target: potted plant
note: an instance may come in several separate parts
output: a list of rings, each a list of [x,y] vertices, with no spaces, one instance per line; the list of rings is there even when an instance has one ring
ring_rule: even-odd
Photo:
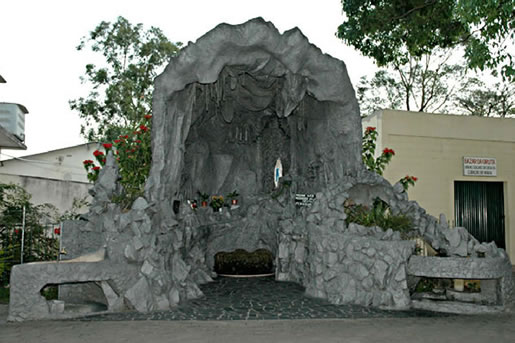
[[[202,207],[206,207],[208,206],[208,202],[209,196],[207,193],[203,193],[199,191],[197,191],[197,193],[199,196],[201,200],[201,205]]]
[[[196,200],[192,200],[190,203],[192,209],[196,209],[198,207],[197,202]]]
[[[230,200],[231,198],[231,204],[232,206],[236,206],[238,204],[238,200],[237,198],[239,195],[235,189],[233,192],[228,194],[227,196]]]
[[[220,195],[221,196],[212,196],[211,199],[210,205],[213,209],[214,212],[221,212],[222,208],[224,205],[225,204],[224,197]]]

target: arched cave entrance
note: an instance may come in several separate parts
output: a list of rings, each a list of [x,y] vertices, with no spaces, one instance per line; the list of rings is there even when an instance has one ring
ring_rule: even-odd
[[[286,92],[283,87],[288,87],[287,75],[272,76],[263,71],[253,71],[241,66],[227,66],[222,70],[217,81],[209,84],[197,83],[187,86],[194,89],[191,124],[184,145],[184,166],[182,170],[179,191],[179,197],[183,199],[194,199],[198,191],[213,195],[224,195],[236,190],[244,197],[267,194],[274,190],[273,171],[277,159],[281,159],[284,175],[289,175],[297,192],[312,193],[319,191],[341,174],[335,160],[335,148],[317,138],[331,131],[331,123],[322,113],[330,113],[331,104],[318,101],[301,87],[298,101],[291,101],[292,113],[287,116],[281,113],[284,102],[281,97]]]
[[[334,103],[319,101],[305,90],[306,79],[283,70],[281,64],[276,59],[270,59],[266,68],[258,69],[249,66],[231,65],[224,67],[215,82],[206,84],[197,82],[189,85],[180,93],[188,93],[191,104],[189,125],[184,142],[183,165],[180,176],[180,185],[175,196],[184,203],[188,200],[198,199],[199,193],[225,197],[234,190],[239,193],[239,205],[237,210],[227,209],[224,215],[213,216],[209,210],[199,209],[202,225],[210,227],[207,243],[207,264],[209,269],[216,270],[214,256],[221,251],[226,253],[241,249],[251,252],[260,249],[266,249],[276,256],[278,247],[278,221],[281,215],[296,210],[292,200],[297,192],[313,194],[325,188],[342,174],[341,161],[336,158],[339,147],[330,137],[333,129],[330,117],[335,116]],[[289,182],[286,197],[291,201],[278,207],[269,203],[276,192],[273,175],[274,167],[279,158],[282,164],[283,175]],[[289,115],[283,114],[286,106],[290,107]]]

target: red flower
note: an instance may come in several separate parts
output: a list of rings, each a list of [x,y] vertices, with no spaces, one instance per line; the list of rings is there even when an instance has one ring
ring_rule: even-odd
[[[137,143],[141,143],[142,141],[138,139],[139,140],[134,141]]]
[[[152,117],[152,115],[148,114],[149,115],[145,115],[144,118],[147,119],[151,119]]]
[[[123,138],[128,139],[129,137],[130,136],[127,135],[123,136]]]
[[[393,149],[386,148],[383,150],[383,154],[386,155],[395,155],[395,153]]]
[[[15,229],[14,233],[15,231],[15,234],[19,234],[20,230],[19,229]]]
[[[54,232],[56,235],[60,235],[61,231],[59,227],[55,228],[54,227]]]
[[[100,167],[98,166],[96,166],[92,168],[92,170],[97,171],[101,170],[100,169]]]
[[[93,163],[93,161],[91,160],[85,160],[84,159],[83,164],[87,166],[88,165],[94,164]]]
[[[149,130],[149,128],[142,124],[141,126],[140,124],[140,127],[141,131],[145,132]]]
[[[138,131],[134,131],[133,133],[134,135],[138,135],[142,132]]]
[[[102,162],[103,163],[105,164],[106,163],[106,159],[103,159]]]
[[[377,130],[375,129],[377,128],[373,127],[370,126],[366,128],[366,133],[368,133]]]
[[[121,139],[118,139],[113,141],[117,144],[121,142]]]
[[[93,153],[93,154],[95,157],[104,155],[104,153],[98,150],[95,150]]]
[[[417,177],[413,176],[410,178],[414,181],[417,181],[419,179]]]
[[[113,144],[111,143],[104,143],[103,146],[105,149],[109,149],[112,148]]]

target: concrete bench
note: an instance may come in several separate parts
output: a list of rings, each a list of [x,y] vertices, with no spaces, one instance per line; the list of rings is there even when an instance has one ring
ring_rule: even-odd
[[[412,256],[408,263],[407,273],[412,276],[432,278],[455,279],[481,280],[482,296],[477,297],[479,300],[484,299],[495,299],[495,304],[487,305],[465,303],[457,301],[444,301],[412,300],[413,307],[428,310],[458,313],[482,313],[502,311],[507,304],[513,288],[512,273],[512,267],[508,258],[502,257],[469,258],[455,257]],[[453,293],[451,297],[454,300],[464,299],[466,297],[460,297]]]
[[[8,321],[16,321],[58,318],[62,315],[58,312],[62,312],[62,303],[46,300],[39,292],[47,285],[54,285],[85,282],[96,282],[100,283],[108,304],[108,310],[115,310],[121,299],[110,285],[116,284],[115,280],[126,278],[123,274],[124,269],[108,260],[103,260],[95,262],[82,262],[78,261],[54,262],[42,262],[19,265],[14,266],[11,272],[10,287],[10,297]]]

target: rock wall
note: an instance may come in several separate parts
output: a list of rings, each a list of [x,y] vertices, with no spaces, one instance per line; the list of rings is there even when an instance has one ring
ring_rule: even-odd
[[[383,307],[401,309],[408,308],[410,303],[410,297],[407,284],[406,266],[409,258],[412,254],[416,243],[412,241],[402,241],[390,232],[385,232],[380,229],[376,230],[351,224],[349,230],[339,233],[329,233],[321,230],[311,231],[305,236],[286,232],[281,233],[280,252],[278,258],[278,267],[277,276],[279,280],[300,282],[306,289],[306,294],[315,297],[328,299],[332,304],[340,304],[351,303],[366,306]],[[371,235],[362,234],[371,230],[375,233]]]

